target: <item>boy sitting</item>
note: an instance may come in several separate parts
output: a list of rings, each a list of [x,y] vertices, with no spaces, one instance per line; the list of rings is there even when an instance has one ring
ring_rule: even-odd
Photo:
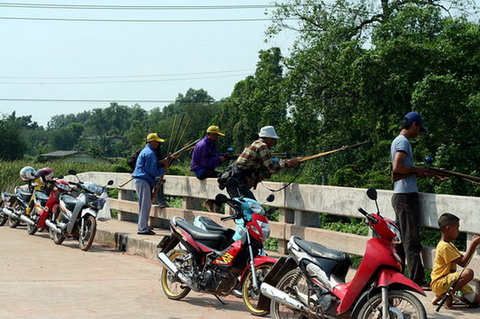
[[[470,246],[465,255],[461,254],[452,242],[452,240],[456,239],[459,233],[459,218],[453,214],[445,213],[439,217],[438,224],[441,230],[441,239],[436,248],[436,253],[434,261],[434,266],[431,275],[431,288],[436,296],[432,302],[435,306],[438,303],[449,289],[451,285],[457,282],[454,287],[452,293],[445,302],[445,307],[451,310],[453,303],[452,295],[459,290],[463,293],[461,300],[470,306],[480,305],[480,295],[475,294],[472,288],[467,284],[474,278],[474,271],[468,268],[464,269],[463,272],[456,272],[456,265],[463,267],[467,265],[469,261],[476,249],[480,244],[480,236],[474,235]]]

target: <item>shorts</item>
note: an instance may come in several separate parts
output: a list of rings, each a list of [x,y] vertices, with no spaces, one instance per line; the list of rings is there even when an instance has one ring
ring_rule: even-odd
[[[438,296],[439,296],[447,292],[452,284],[457,281],[460,275],[460,272],[455,272],[447,275],[438,279],[431,284],[431,288],[434,293]],[[468,284],[459,289],[465,294],[474,293],[474,292],[473,288],[469,285]]]

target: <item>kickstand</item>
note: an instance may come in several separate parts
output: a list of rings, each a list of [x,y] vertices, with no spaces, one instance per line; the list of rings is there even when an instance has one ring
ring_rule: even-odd
[[[226,305],[226,303],[220,299],[221,298],[217,296],[219,295],[214,295],[219,302],[223,305]]]

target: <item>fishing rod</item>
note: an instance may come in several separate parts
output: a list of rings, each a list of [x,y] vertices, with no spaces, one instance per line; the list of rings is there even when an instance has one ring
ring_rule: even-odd
[[[363,142],[351,145],[341,147],[341,148],[325,152],[306,157],[302,157],[299,161],[302,163],[306,161],[307,161],[325,156],[339,152],[352,148],[360,146],[368,143],[368,141],[364,141],[366,142]]]
[[[425,169],[426,175],[434,175],[444,177],[458,177],[464,180],[477,183],[480,183],[480,177],[465,174],[457,172],[441,169],[430,167],[434,160],[432,157],[428,156],[425,159]],[[402,179],[415,175],[415,173],[403,174],[396,173],[392,171],[391,177],[392,183]]]

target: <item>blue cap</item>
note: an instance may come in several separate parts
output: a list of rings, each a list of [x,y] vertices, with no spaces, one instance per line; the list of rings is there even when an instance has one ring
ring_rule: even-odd
[[[404,125],[407,124],[415,122],[416,123],[421,127],[420,131],[422,132],[426,132],[429,130],[425,126],[423,122],[422,118],[418,112],[410,112],[406,114],[403,121]]]

